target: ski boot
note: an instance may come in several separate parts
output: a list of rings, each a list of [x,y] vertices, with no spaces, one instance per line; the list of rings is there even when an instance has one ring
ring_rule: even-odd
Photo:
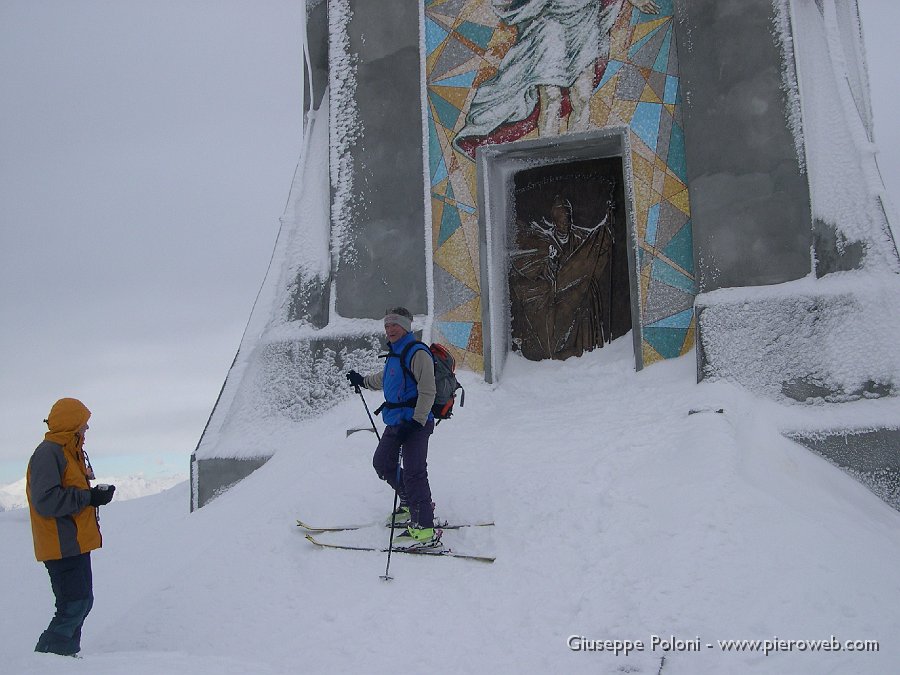
[[[416,523],[411,523],[404,531],[395,536],[394,541],[396,547],[408,550],[416,550],[439,549],[443,546],[441,539],[443,532],[440,528],[430,527],[425,528],[420,526]]]

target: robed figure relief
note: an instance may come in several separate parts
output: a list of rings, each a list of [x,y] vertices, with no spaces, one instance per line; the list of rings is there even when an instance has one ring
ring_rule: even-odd
[[[605,71],[610,51],[610,34],[623,8],[633,6],[648,14],[658,14],[659,8],[653,0],[491,0],[492,9],[504,23],[517,29],[516,41],[499,63],[496,75],[479,86],[468,111],[464,125],[454,139],[454,146],[473,157],[475,149],[481,145],[513,141],[536,129],[541,137],[588,130],[590,123],[590,96]]]
[[[548,214],[533,220],[517,219],[517,249],[510,252],[510,288],[513,344],[529,360],[556,359],[562,360],[602,346],[609,338],[608,320],[610,251],[614,242],[613,220],[616,208],[611,197],[605,204],[605,212],[598,222],[580,223],[570,200],[558,194],[553,199]]]

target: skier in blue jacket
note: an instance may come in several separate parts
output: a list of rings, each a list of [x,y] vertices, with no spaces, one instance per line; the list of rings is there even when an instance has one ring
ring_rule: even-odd
[[[420,545],[438,546],[442,531],[434,527],[434,515],[427,469],[428,442],[435,425],[432,409],[436,392],[433,357],[426,345],[417,342],[412,330],[412,314],[402,306],[388,310],[384,319],[384,327],[388,342],[388,351],[383,371],[363,376],[352,369],[346,376],[351,385],[384,392],[385,402],[381,409],[386,428],[373,456],[373,465],[378,476],[398,492],[401,505],[395,515],[397,523],[408,519],[408,527],[395,541],[411,540]],[[403,461],[400,468],[401,449]]]

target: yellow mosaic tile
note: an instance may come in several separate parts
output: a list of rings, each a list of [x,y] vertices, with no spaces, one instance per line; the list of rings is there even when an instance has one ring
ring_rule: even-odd
[[[630,12],[621,12],[619,17],[610,34],[610,59],[621,61],[628,61],[628,49],[632,43],[633,29],[630,24]]]
[[[636,25],[634,28],[631,40],[631,44],[636,43],[664,24],[671,20],[671,16],[665,16],[658,19],[644,22]]]
[[[695,339],[695,317],[691,319],[691,320],[680,354],[682,356],[692,351],[694,347]]]
[[[668,171],[666,174],[664,186],[662,192],[664,198],[668,199],[686,189],[685,184],[678,179],[673,177]]]
[[[662,103],[662,101],[653,89],[649,85],[645,86],[639,98],[640,102]]]
[[[439,321],[454,322],[482,321],[480,295],[467,302],[438,317]]]
[[[441,342],[446,347],[458,364],[465,362],[465,358],[467,353],[466,351],[454,345],[445,337]]]
[[[445,178],[440,181],[432,185],[431,188],[432,193],[443,196],[445,196],[449,182],[449,178]]]
[[[664,360],[662,356],[651,346],[647,342],[642,340],[641,346],[642,350],[643,363],[644,367],[660,361]]]
[[[651,281],[651,272],[649,264],[644,270],[642,270],[639,277],[641,290],[641,314],[643,314],[644,307],[649,294],[649,288]],[[645,248],[645,255],[649,255],[649,253]]]
[[[463,362],[464,366],[476,372],[483,373],[484,371],[484,358],[482,354],[476,354],[472,352],[466,352]]]
[[[477,293],[479,290],[479,284],[466,243],[464,230],[459,227],[434,254],[434,261],[445,270]]]
[[[640,155],[633,155],[632,160],[632,167],[635,178],[636,178],[648,184],[652,183],[653,171],[653,165]]]
[[[432,196],[431,201],[432,225],[432,241],[436,247],[439,238],[440,230],[443,215],[443,209],[445,208],[445,204],[443,201]]]
[[[688,189],[686,188],[668,198],[669,202],[684,213],[690,216],[690,210]]]
[[[473,269],[476,279],[480,279],[480,256],[479,233],[479,225],[477,215],[460,211],[460,216],[462,225],[461,229],[464,231],[466,245],[473,265]]]
[[[600,127],[606,126],[609,121],[611,110],[611,106],[606,103],[601,97],[595,95],[590,101],[590,120],[591,124]]]
[[[616,99],[613,104],[613,113],[625,124],[630,124],[638,103],[637,101],[631,101]]]

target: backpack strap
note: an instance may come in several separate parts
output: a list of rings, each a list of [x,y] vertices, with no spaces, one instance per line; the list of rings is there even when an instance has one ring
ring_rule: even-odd
[[[413,341],[404,347],[400,355],[393,351],[391,343],[388,346],[388,353],[378,356],[381,358],[399,357],[401,366],[405,374],[408,374],[412,381],[418,383],[407,363],[407,355],[411,366],[411,353],[416,346],[420,345],[431,355],[430,351],[425,343],[421,341]],[[410,399],[396,403],[385,401],[374,411],[374,415],[379,415],[383,409],[415,408],[418,401],[418,396]]]
[[[421,346],[424,350],[428,352],[432,359],[434,358],[426,343],[417,340],[410,343],[403,349],[400,355],[401,366],[406,374],[407,373],[417,384],[417,382],[410,368],[414,348]]]

